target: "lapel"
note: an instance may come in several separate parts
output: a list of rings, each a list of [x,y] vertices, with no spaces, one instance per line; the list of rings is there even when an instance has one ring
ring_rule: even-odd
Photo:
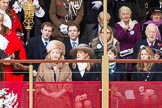
[[[92,39],[98,36],[98,31],[99,33],[98,28],[98,24],[97,24],[92,28],[94,29],[90,32],[92,33],[91,36],[93,36]]]
[[[44,56],[48,53],[46,53],[46,48],[43,43],[41,39],[41,36],[38,41],[38,44],[36,45],[40,46],[38,48],[38,53],[40,54],[40,58],[43,58],[44,60]]]
[[[159,49],[161,48],[162,44],[160,41],[156,40],[154,46],[154,48]]]
[[[66,44],[67,48],[67,52],[69,52],[72,48],[72,44],[71,46],[70,38],[67,42],[67,46]]]
[[[81,80],[86,80],[89,73],[87,73],[86,69],[85,72],[83,76],[84,77],[82,77],[78,68],[78,65],[77,67],[78,73],[77,77],[78,75]]]

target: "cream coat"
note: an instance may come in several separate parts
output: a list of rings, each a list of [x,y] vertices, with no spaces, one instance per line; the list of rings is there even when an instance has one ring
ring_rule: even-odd
[[[49,63],[41,63],[39,67],[37,76],[36,81],[40,81],[53,82],[54,80],[54,71],[51,64]],[[57,65],[57,67],[59,67],[56,71],[56,80],[57,82],[61,82],[64,81],[62,82],[72,81],[72,73],[70,68],[68,64],[61,64],[61,66]]]

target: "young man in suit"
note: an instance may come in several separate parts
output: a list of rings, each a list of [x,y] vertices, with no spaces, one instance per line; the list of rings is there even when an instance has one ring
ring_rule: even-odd
[[[66,46],[65,57],[67,59],[71,59],[74,58],[70,55],[70,51],[73,47],[74,48],[80,44],[81,43],[86,43],[86,42],[79,38],[80,32],[80,27],[75,24],[72,24],[68,26],[68,34],[69,38],[65,40],[64,39],[65,48]]]
[[[28,40],[26,48],[27,55],[27,59],[45,59],[45,58],[47,54],[46,47],[50,40],[52,40],[51,37],[53,30],[54,32],[53,25],[53,24],[49,22],[44,22],[41,26],[41,31],[42,35],[31,38]],[[36,76],[38,67],[39,67],[39,64],[34,64],[33,67],[33,72],[34,76]],[[25,74],[25,79],[23,80],[28,80],[28,75],[30,74]]]

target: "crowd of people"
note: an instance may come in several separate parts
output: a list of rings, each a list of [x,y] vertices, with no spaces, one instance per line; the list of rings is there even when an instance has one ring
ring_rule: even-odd
[[[28,0],[0,0],[0,59],[4,59],[8,60],[13,59],[17,59],[24,60],[29,59],[60,60],[70,59],[77,60],[88,60],[93,58],[97,59],[101,59],[103,52],[103,47],[104,43],[103,38],[104,17],[103,8],[103,0],[32,0],[35,7],[34,26],[30,34],[30,38],[27,40],[27,34],[23,26],[23,4]],[[106,38],[108,47],[107,51],[107,55],[110,60],[117,59],[139,59],[146,60],[161,59],[162,55],[162,0],[157,0],[153,1],[149,0],[108,0],[108,11],[106,15],[107,25],[107,34]],[[33,66],[33,73],[34,81],[53,82],[88,81],[101,81],[101,63],[93,63],[80,62],[76,63],[40,63],[42,64],[34,63]],[[109,71],[110,81],[162,81],[162,68],[161,70],[162,63],[128,63],[122,63],[111,62],[109,65]],[[25,72],[28,70],[28,64],[14,63],[5,63],[0,65],[1,76],[0,81],[29,81],[29,73]],[[59,87],[39,85],[37,90],[42,93],[50,103],[52,97],[53,98],[59,97],[61,96],[68,100],[67,96],[66,96],[68,92],[72,92],[72,86],[66,84]],[[83,106],[87,106],[91,108],[91,104],[87,99],[87,94],[83,94],[76,96],[76,108],[80,108]],[[61,108],[65,107],[70,108],[68,101],[65,101],[68,103],[59,104]],[[40,103],[40,107],[44,107],[43,102],[45,98],[41,98]],[[86,98],[85,104],[78,103]],[[49,93],[49,89],[53,89],[53,92]],[[55,91],[59,92],[56,95]],[[56,105],[54,102],[53,107]]]
[[[6,40],[0,45],[2,46],[1,50],[8,55],[6,59],[40,59],[61,60],[68,59],[85,60],[94,58],[97,59],[101,59],[103,52],[103,36],[104,14],[102,10],[103,5],[103,1],[97,0],[87,0],[89,1],[79,0],[74,1],[68,0],[51,0],[51,4],[48,8],[44,5],[47,4],[42,0],[33,0],[33,4],[35,7],[35,18],[40,20],[35,20],[35,25],[28,40],[25,41],[26,33],[22,25],[22,20],[18,16],[23,12],[22,5],[27,1],[23,0],[14,1],[4,0],[0,0],[0,33]],[[109,0],[108,5],[113,4],[112,10],[109,6],[106,16],[107,24],[107,35],[106,37],[108,49],[108,56],[109,60],[118,58],[121,59],[160,59],[162,56],[161,27],[162,12],[161,5],[161,1],[155,1],[160,5],[150,5],[150,1],[146,1],[140,5],[145,5],[145,17],[143,18],[144,22],[135,17],[133,10],[137,10],[141,7],[134,8],[133,3],[139,4],[137,1],[121,0],[113,1]],[[110,76],[110,80],[119,80],[129,81],[134,80],[145,81],[146,78],[140,79],[133,73],[139,73],[142,69],[144,72],[146,77],[150,76],[150,71],[158,63],[152,64],[133,64],[129,63],[129,64],[110,63]],[[101,63],[69,63],[69,73],[72,73],[70,80],[75,81],[101,81]],[[4,71],[4,77],[5,81],[29,81],[29,74],[23,71],[28,71],[28,65],[17,63],[12,63],[10,64],[3,64],[1,71]],[[57,67],[53,67],[54,64],[43,64],[33,63],[33,72],[34,80],[54,81],[54,79],[46,79],[45,73],[42,74],[44,67],[53,70]],[[140,49],[146,47],[152,51],[146,50],[146,56],[153,52],[153,57],[141,57],[144,55]],[[162,80],[162,78],[148,79],[147,77],[147,81],[151,81]],[[58,63],[58,70],[64,65]],[[118,16],[113,14],[118,8]],[[90,13],[94,15],[91,21]],[[53,51],[49,50],[50,48],[59,50]],[[162,70],[156,67],[156,71],[160,71]],[[56,45],[54,41],[58,41]],[[48,76],[53,78],[52,75]],[[138,14],[139,17],[142,14]],[[1,39],[2,42],[5,39]],[[142,66],[139,70],[138,68]]]

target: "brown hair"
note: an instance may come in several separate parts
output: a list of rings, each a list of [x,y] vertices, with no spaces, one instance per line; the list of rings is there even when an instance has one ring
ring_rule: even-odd
[[[93,64],[94,63],[87,63],[86,71],[90,71],[91,67]],[[72,63],[72,68],[75,69],[77,64],[78,63]],[[87,58],[85,60],[91,59],[90,58],[90,57],[88,53],[83,50],[81,50],[88,54]]]
[[[73,23],[69,25],[68,26],[67,30],[69,31],[69,27],[73,26],[77,27],[77,31],[80,31],[80,26],[79,26],[74,23]]]
[[[137,63],[136,67],[137,71],[143,70],[145,68],[147,69],[144,71],[149,72],[153,64],[154,63]],[[139,51],[137,59],[141,59],[141,53],[143,50],[147,50],[145,51],[147,52],[149,57],[147,58],[149,59],[153,59],[154,58],[154,54],[152,50],[150,50],[152,49],[146,46],[145,46],[143,47],[139,50]],[[146,68],[145,65],[144,64],[146,64]]]
[[[119,52],[115,46],[111,45],[109,45],[107,49],[107,51],[110,51],[114,53],[114,56],[115,54],[117,59],[119,55]]]
[[[54,30],[54,28],[52,23],[50,22],[45,22],[41,25],[41,29],[45,28],[43,27],[45,26],[52,27],[52,33]]]

